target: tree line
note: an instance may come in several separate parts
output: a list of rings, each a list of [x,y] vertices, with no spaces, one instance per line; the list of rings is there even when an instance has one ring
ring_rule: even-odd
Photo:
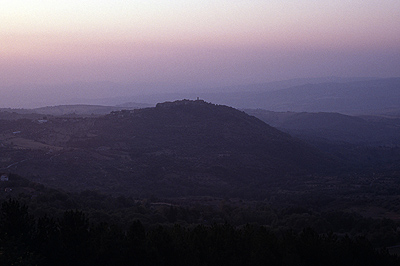
[[[14,199],[9,199],[2,202],[0,210],[0,265],[283,265],[400,265],[400,260],[396,257],[392,256],[385,250],[376,250],[366,238],[358,237],[341,236],[331,233],[319,234],[307,227],[298,233],[290,229],[278,232],[265,226],[253,225],[234,226],[228,223],[205,225],[199,224],[190,226],[174,225],[155,225],[147,227],[137,220],[131,222],[127,230],[115,224],[90,221],[84,212],[79,210],[66,210],[59,219],[46,215],[37,218],[30,213],[27,206]]]

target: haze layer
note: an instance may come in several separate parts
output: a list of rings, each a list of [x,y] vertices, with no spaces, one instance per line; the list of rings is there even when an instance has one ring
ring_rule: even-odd
[[[399,18],[400,2],[396,0],[314,1],[310,0],[292,1],[231,0],[203,1],[127,1],[61,0],[57,1],[43,0],[13,0],[0,3],[0,82],[3,87],[18,84],[56,84],[80,81],[105,81],[154,84],[167,87],[207,87],[243,84],[302,77],[333,76],[377,76],[381,77],[398,76],[400,72],[400,22]]]

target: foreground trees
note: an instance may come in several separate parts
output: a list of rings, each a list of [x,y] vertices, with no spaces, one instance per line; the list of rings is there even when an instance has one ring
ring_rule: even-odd
[[[105,223],[94,224],[89,222],[84,213],[80,211],[66,211],[62,217],[56,220],[47,216],[36,218],[29,214],[27,207],[15,200],[11,199],[1,203],[0,216],[0,265],[364,265],[400,265],[399,258],[390,256],[386,251],[376,251],[364,237],[350,238],[346,236],[339,237],[334,234],[318,234],[310,229],[305,229],[299,233],[290,230],[277,233],[262,226],[249,225],[234,227],[227,223],[208,226],[201,225],[185,227],[179,225],[169,226],[157,226],[146,228],[138,221],[134,221],[127,230],[122,230],[119,226]]]

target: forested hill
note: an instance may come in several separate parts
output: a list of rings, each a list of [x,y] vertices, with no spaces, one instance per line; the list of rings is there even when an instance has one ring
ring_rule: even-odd
[[[281,169],[288,171],[310,170],[315,171],[319,165],[328,166],[327,158],[313,148],[270,126],[258,119],[228,106],[216,105],[200,100],[195,101],[183,100],[182,101],[168,102],[157,104],[156,108],[149,108],[124,112],[116,112],[97,120],[93,129],[101,135],[102,141],[114,148],[116,144],[115,139],[124,140],[124,146],[132,150],[143,149],[147,152],[162,154],[174,154],[178,156],[195,156],[200,158],[209,157],[210,162],[224,157],[224,161],[235,160],[254,165],[258,163],[260,168]]]
[[[158,194],[171,196],[186,195],[224,195],[231,193],[239,193],[253,196],[258,191],[263,195],[265,189],[271,189],[271,183],[288,182],[287,178],[295,180],[300,176],[328,171],[333,168],[332,160],[314,148],[268,125],[256,118],[230,107],[212,104],[199,100],[195,101],[184,100],[159,104],[155,107],[136,110],[117,111],[105,116],[81,118],[52,117],[39,123],[31,120],[3,121],[4,142],[2,147],[4,159],[0,168],[29,177],[51,186],[77,190],[94,189],[118,194],[141,195]]]

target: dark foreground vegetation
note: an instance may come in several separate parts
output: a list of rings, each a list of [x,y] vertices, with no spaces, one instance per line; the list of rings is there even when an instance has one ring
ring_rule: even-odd
[[[75,193],[52,189],[11,174],[7,183],[9,192],[0,194],[0,265],[400,265],[400,259],[392,254],[393,249],[386,248],[400,243],[400,220],[366,218],[356,213],[325,209],[318,209],[311,204],[307,209],[304,201],[297,204],[275,204],[259,201],[248,201],[240,199],[224,199],[211,197],[162,199],[158,198],[138,199],[122,196],[117,197],[87,190],[79,193]]]
[[[275,231],[268,227],[256,225],[233,226],[228,223],[186,227],[178,224],[168,226],[162,225],[145,228],[140,221],[133,221],[126,230],[114,224],[102,223],[92,223],[82,211],[70,210],[63,213],[62,217],[56,219],[49,214],[41,217],[36,217],[30,214],[27,207],[16,200],[10,199],[1,203],[0,218],[0,265],[7,265],[364,265],[399,265],[400,261],[384,250],[376,250],[366,238],[360,237],[339,236],[333,233],[319,234],[311,229],[305,229],[300,232],[291,230]]]

